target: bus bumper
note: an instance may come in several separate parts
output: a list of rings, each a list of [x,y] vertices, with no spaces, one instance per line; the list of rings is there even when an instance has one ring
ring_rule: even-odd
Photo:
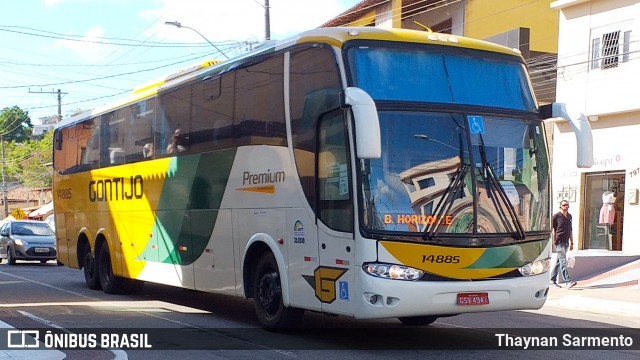
[[[374,277],[360,272],[361,282],[360,292],[356,298],[361,304],[355,307],[355,319],[402,317],[430,315],[453,315],[463,313],[533,309],[540,309],[546,301],[549,284],[549,274],[545,273],[535,276],[496,280],[476,281],[448,281],[426,282],[393,280]],[[479,305],[458,305],[458,294],[469,294],[472,293],[488,293],[488,303]]]

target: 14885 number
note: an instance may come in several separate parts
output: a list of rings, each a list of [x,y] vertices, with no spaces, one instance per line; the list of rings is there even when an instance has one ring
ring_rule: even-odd
[[[460,262],[460,256],[444,255],[436,255],[430,254],[432,255],[422,255],[422,262],[425,263],[427,262],[432,263],[447,263],[456,264]]]

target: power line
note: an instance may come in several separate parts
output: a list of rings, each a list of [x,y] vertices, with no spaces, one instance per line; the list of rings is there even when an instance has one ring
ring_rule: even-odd
[[[37,29],[18,26],[6,26],[0,25],[0,31],[38,37],[57,39],[69,41],[120,46],[147,47],[153,48],[182,47],[206,47],[211,46],[204,43],[178,43],[156,42],[119,38],[93,37],[93,38],[98,40],[88,40],[85,36],[75,35],[66,35]],[[42,32],[46,34],[40,34],[29,32],[6,29],[9,28],[19,28]],[[237,43],[237,41],[229,40],[217,42],[222,45],[226,45],[230,43]]]
[[[156,70],[179,64],[186,62],[186,60],[173,63],[152,68],[145,69],[105,76],[87,79],[71,80],[63,82],[43,84],[33,85],[24,85],[4,86],[0,86],[0,89],[15,89],[19,88],[40,87],[46,87],[77,83],[89,82],[127,75],[137,74]],[[196,59],[201,58],[201,56],[197,56],[199,57],[192,58],[188,61],[192,61]]]

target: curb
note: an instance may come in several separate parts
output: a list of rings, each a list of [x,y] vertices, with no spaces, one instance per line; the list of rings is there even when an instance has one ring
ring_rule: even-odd
[[[619,286],[638,285],[640,277],[640,261],[635,261],[611,270],[590,278],[579,281],[579,285],[583,287],[590,287],[608,285],[612,287]]]

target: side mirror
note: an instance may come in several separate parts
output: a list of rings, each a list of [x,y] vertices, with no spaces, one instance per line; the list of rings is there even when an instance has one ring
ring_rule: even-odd
[[[381,142],[380,127],[377,109],[373,100],[368,93],[361,89],[356,87],[348,87],[343,91],[341,101],[343,107],[350,106],[352,110],[355,127],[356,155],[362,159],[377,159],[381,157]]]
[[[569,107],[563,103],[553,103],[541,107],[541,113],[544,118],[561,118],[567,120],[572,127],[576,137],[577,149],[577,166],[581,168],[590,168],[593,164],[593,138],[591,128],[588,120],[585,114]]]

